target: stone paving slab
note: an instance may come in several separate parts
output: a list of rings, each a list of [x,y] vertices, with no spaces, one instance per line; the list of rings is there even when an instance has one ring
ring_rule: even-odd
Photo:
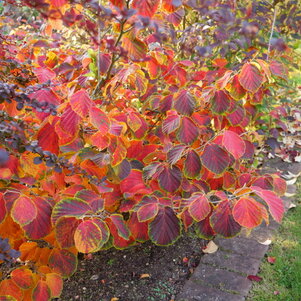
[[[243,296],[219,290],[219,289],[203,284],[196,283],[190,280],[188,280],[185,285],[182,293],[178,296],[177,301],[242,301],[246,299]]]
[[[261,259],[267,251],[269,246],[260,244],[255,240],[239,236],[231,239],[218,238],[214,240],[215,242],[221,249],[231,251],[231,252],[245,256],[247,256],[258,259]]]
[[[248,256],[235,254],[221,250],[213,254],[207,254],[203,256],[201,262],[205,264],[209,264],[233,271],[243,274],[248,275],[256,275],[260,266],[261,260],[253,258]]]
[[[195,271],[190,280],[195,283],[204,284],[218,288],[221,290],[237,292],[245,296],[248,292],[251,286],[251,281],[245,276],[240,275],[239,273],[233,272],[223,269],[209,265],[203,264]]]

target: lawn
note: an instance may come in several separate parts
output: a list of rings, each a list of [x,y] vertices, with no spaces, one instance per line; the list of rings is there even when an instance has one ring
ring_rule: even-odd
[[[299,179],[298,192],[295,203],[298,207],[290,209],[283,221],[281,226],[267,255],[263,260],[259,275],[264,280],[254,284],[247,301],[266,301],[273,300],[297,301],[301,300],[301,205],[301,183]],[[273,265],[268,261],[268,257],[275,257],[275,262]]]

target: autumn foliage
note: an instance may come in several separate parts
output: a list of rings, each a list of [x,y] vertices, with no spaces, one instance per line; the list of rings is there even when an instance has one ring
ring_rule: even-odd
[[[155,244],[164,246],[174,243],[183,231],[194,230],[199,237],[210,239],[217,235],[229,238],[239,234],[242,228],[252,229],[264,222],[269,224],[269,216],[280,223],[284,210],[280,197],[286,190],[285,182],[275,174],[260,174],[252,164],[259,136],[256,126],[258,107],[277,85],[287,79],[290,54],[290,48],[278,39],[268,45],[274,7],[254,1],[245,5],[230,1],[178,1],[166,0],[100,1],[27,0],[23,1],[5,1],[7,5],[13,5],[20,17],[15,19],[7,13],[1,16],[0,86],[0,237],[8,238],[11,247],[20,252],[20,260],[9,274],[3,274],[0,289],[1,300],[47,300],[60,296],[64,279],[76,272],[78,252],[90,253],[113,247],[121,249],[150,240]],[[287,18],[282,23],[292,27]]]

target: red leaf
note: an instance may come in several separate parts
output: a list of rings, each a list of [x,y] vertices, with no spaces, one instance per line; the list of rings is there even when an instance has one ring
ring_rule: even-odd
[[[62,292],[63,288],[63,282],[62,278],[59,274],[55,273],[47,273],[46,276],[46,282],[50,290],[51,294],[51,298],[59,298]]]
[[[35,74],[36,74],[38,78],[40,83],[45,83],[45,82],[53,80],[56,76],[55,72],[54,72],[48,68],[38,68],[35,70]]]
[[[5,299],[0,300],[7,301],[14,301],[23,300],[23,295],[24,297],[23,290],[14,283],[12,279],[5,279],[0,282],[0,297],[1,299],[3,295]]]
[[[233,237],[239,233],[241,229],[241,227],[234,219],[231,210],[230,204],[228,200],[227,200],[220,202],[216,208],[214,210],[210,218],[210,223],[214,231],[224,237],[227,238]]]
[[[238,200],[235,204],[233,208],[233,216],[236,221],[242,226],[250,229],[256,227],[261,224],[262,220],[262,216],[261,209],[257,204],[258,204],[253,198],[247,197],[243,197]]]
[[[269,208],[269,210],[272,216],[277,222],[281,222],[284,212],[284,207],[282,199],[277,196],[273,191],[265,190],[259,187],[255,186],[251,186],[250,188],[254,190],[256,194],[266,202]]]
[[[59,146],[58,141],[59,143],[59,138],[55,130],[55,127],[52,125],[48,123],[47,123],[39,130],[38,135],[38,145],[44,150],[49,151],[55,154],[58,154],[59,152]]]
[[[242,68],[238,78],[240,83],[243,87],[245,89],[253,93],[254,93],[259,89],[262,84],[264,80],[263,76],[262,75],[256,66],[250,63],[246,63]]]
[[[23,289],[27,289],[31,287],[32,286],[34,282],[33,278],[33,274],[31,270],[27,268],[16,268],[18,269],[14,269],[11,273],[11,278],[19,287]]]
[[[161,188],[167,191],[172,193],[176,191],[177,191],[180,186],[182,179],[182,175],[180,169],[176,166],[172,166],[174,167],[164,167],[158,178],[159,184]]]
[[[199,177],[200,176],[200,172],[202,167],[200,157],[194,150],[190,150],[187,154],[186,160],[184,162],[184,174],[186,178],[189,178],[194,179]]]
[[[22,226],[24,226],[28,224],[34,220],[36,218],[37,214],[37,208],[33,201],[29,198],[26,196],[20,196],[14,203],[14,204],[12,208],[11,215],[14,220]]]
[[[92,209],[88,203],[78,198],[65,198],[55,204],[52,211],[52,215],[51,220],[52,218],[52,223],[55,224],[58,219],[63,216],[68,217],[75,217],[79,218],[83,216],[87,211],[92,211]]]
[[[93,221],[89,220],[83,220],[78,226],[75,231],[74,235],[74,239],[75,245],[78,251],[82,253],[90,253],[96,251],[102,239],[102,233],[100,229]]]
[[[213,229],[210,224],[210,216],[208,216],[203,220],[201,221],[196,223],[196,233],[200,238],[207,239],[212,239],[216,234],[216,233]]]
[[[137,213],[133,211],[127,224],[132,235],[135,239],[135,240],[143,242],[149,240],[148,230],[148,226],[146,222],[140,223],[137,217]]]
[[[167,162],[171,165],[173,165],[178,162],[181,158],[183,153],[186,148],[186,145],[176,145],[168,151],[167,156]]]
[[[123,216],[119,214],[112,214],[109,218],[115,226],[118,232],[118,235],[124,239],[127,240],[129,240],[130,236],[130,232],[126,224],[125,223]]]
[[[103,136],[109,131],[110,127],[110,121],[106,114],[100,109],[94,106],[90,108],[90,120],[93,126],[97,128],[101,133],[102,137]]]
[[[167,116],[167,118],[163,121],[162,128],[163,133],[168,134],[169,134],[176,130],[180,125],[180,119],[179,115],[175,114]]]
[[[39,280],[37,283],[36,287],[33,289],[32,296],[32,300],[37,301],[45,300],[50,300],[51,298],[51,293],[49,288],[46,282],[42,280]]]
[[[216,91],[214,96],[212,100],[212,110],[214,113],[221,114],[225,113],[229,108],[230,106],[230,99],[228,95],[222,90],[218,90],[220,91]]]
[[[232,83],[227,85],[226,89],[229,93],[235,100],[239,100],[243,98],[245,96],[246,92],[244,88],[241,85],[239,81],[239,76],[237,75],[236,74],[233,78]]]
[[[37,208],[37,215],[35,219],[31,222],[23,227],[25,231],[27,236],[32,239],[39,239],[49,234],[52,228],[51,223],[50,216],[51,218],[52,207],[46,200],[40,197],[33,197],[33,200]]]
[[[109,54],[105,54],[101,53],[99,56],[99,67],[100,73],[104,74],[107,73],[108,70],[111,63],[111,55]]]
[[[196,193],[192,195],[188,200],[190,203],[188,207],[188,210],[193,219],[198,222],[205,219],[209,214],[211,211],[211,207],[208,200],[204,194]]]
[[[264,279],[260,277],[255,275],[248,275],[247,278],[251,281],[259,282],[263,280]]]
[[[271,61],[269,66],[272,73],[272,74],[276,76],[284,79],[287,80],[288,75],[288,71],[286,67],[281,63],[277,61]]]
[[[187,144],[191,144],[197,139],[199,135],[199,131],[198,128],[192,120],[191,118],[187,117],[183,117],[181,121],[181,124],[177,132],[177,138],[178,138],[180,142]]]
[[[7,213],[7,212],[4,199],[3,200],[3,196],[1,192],[0,194],[0,225],[1,223],[5,218]]]
[[[157,215],[159,208],[158,204],[154,203],[150,203],[152,204],[147,204],[143,206],[140,207],[137,212],[137,215],[139,222],[144,222],[154,218]]]
[[[158,0],[133,0],[133,4],[132,2],[133,8],[137,9],[138,14],[147,17],[152,18],[153,16],[156,12],[160,3],[160,1]]]
[[[201,159],[204,166],[212,172],[216,174],[222,174],[230,164],[230,159],[228,153],[216,144],[209,144],[205,146],[202,156],[201,154]]]
[[[41,103],[49,103],[57,106],[58,105],[60,104],[60,100],[58,96],[51,90],[43,89],[36,91],[28,95],[32,100],[35,99],[39,101]]]
[[[178,113],[185,115],[189,115],[190,116],[194,111],[196,107],[196,101],[192,95],[186,90],[182,90],[175,98],[174,103],[174,107]]]
[[[174,243],[178,239],[181,232],[181,227],[179,219],[176,216],[173,210],[169,207],[164,207],[159,210],[157,215],[154,219],[149,225],[149,234],[151,239],[155,244],[165,246]]]
[[[71,136],[74,137],[78,131],[79,129],[79,123],[80,119],[79,115],[75,113],[72,109],[70,105],[68,105],[64,111],[64,112],[61,117],[60,121],[60,125],[63,131],[67,133]]]
[[[122,47],[127,51],[129,56],[131,60],[137,61],[142,60],[145,58],[147,50],[147,48],[146,44],[142,41],[136,38],[135,39],[131,39],[127,37],[124,36],[122,40]]]
[[[61,216],[57,221],[55,227],[55,233],[56,239],[59,244],[61,248],[69,248],[74,246],[74,234],[77,227],[80,223],[81,221],[77,219],[74,217],[69,217]]]
[[[48,262],[49,267],[53,269],[56,272],[60,274],[64,277],[68,277],[70,276],[76,271],[77,267],[77,256],[65,249],[59,250],[61,249],[53,249],[51,254],[49,258],[49,264]]]
[[[227,118],[233,126],[241,124],[245,116],[245,112],[243,108],[241,107],[237,107],[234,111],[229,114],[227,114]]]
[[[276,261],[276,257],[272,257],[268,256],[267,259],[267,260],[269,263],[274,264]]]
[[[122,181],[121,181],[120,185],[120,189],[122,193],[125,193],[130,195],[141,194],[146,194],[150,193],[150,189],[144,184],[142,177],[142,172],[138,170],[131,170],[129,176]]]
[[[223,136],[222,145],[232,154],[235,159],[239,159],[240,158],[244,155],[246,147],[244,141],[239,135],[232,131],[226,130],[223,134]]]
[[[93,104],[92,100],[90,99],[89,95],[86,90],[82,89],[73,94],[70,100],[71,107],[75,113],[76,112],[80,117],[85,118],[88,114],[90,109],[92,108]]]

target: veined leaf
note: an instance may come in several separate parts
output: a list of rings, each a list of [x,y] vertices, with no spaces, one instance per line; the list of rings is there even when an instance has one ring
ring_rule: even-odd
[[[130,232],[126,224],[125,223],[123,216],[119,214],[111,214],[109,218],[113,223],[117,229],[118,231],[118,235],[124,239],[127,240],[130,238]]]
[[[91,211],[92,211],[92,209],[88,203],[78,198],[65,198],[67,199],[63,199],[54,205],[53,209],[52,214],[51,220],[52,218],[52,223],[55,224],[58,219],[63,216],[68,217],[77,217],[79,218],[83,216],[86,212]]]
[[[242,68],[238,78],[240,83],[244,89],[253,93],[257,92],[257,91],[263,83],[264,79],[259,69],[254,65],[250,63],[246,63]]]
[[[61,248],[69,248],[73,246],[74,246],[75,242],[74,241],[74,233],[81,221],[74,217],[68,217],[62,216],[56,221],[55,230],[56,239],[59,244]]]
[[[230,159],[228,153],[216,144],[207,144],[204,149],[202,156],[201,154],[201,159],[203,164],[207,169],[216,174],[221,174],[226,170],[230,163]]]
[[[181,114],[190,116],[194,111],[196,107],[196,101],[194,97],[186,90],[182,90],[175,98],[174,103],[174,107],[177,112]]]
[[[36,205],[34,203],[29,197],[25,196],[20,196],[14,203],[14,204],[12,208],[11,215],[14,220],[22,226],[24,226],[28,224],[33,221],[36,217],[38,212],[37,209]]]
[[[214,210],[211,216],[210,217],[210,223],[214,231],[224,237],[227,238],[233,237],[239,233],[241,229],[241,226],[235,221],[233,217],[232,212],[229,201],[225,199],[225,201],[220,202],[216,208]]]
[[[230,105],[230,99],[228,95],[222,90],[218,90],[220,91],[216,91],[213,98],[212,99],[212,111],[218,114],[222,114],[224,113],[229,109]]]
[[[269,208],[269,210],[272,216],[277,222],[281,222],[284,212],[284,207],[282,199],[276,195],[273,191],[265,190],[257,186],[251,186],[250,188],[254,190],[256,194],[266,202]]]
[[[198,222],[204,219],[208,216],[211,211],[211,207],[209,202],[207,198],[204,194],[199,193],[195,193],[188,199],[189,203],[188,210],[193,219]]]
[[[207,216],[207,217],[199,222],[196,223],[195,227],[197,236],[201,238],[206,239],[208,240],[213,238],[216,234],[216,233],[213,229],[210,224],[210,216]]]
[[[63,282],[62,278],[59,274],[55,273],[47,273],[46,276],[46,282],[50,290],[51,294],[51,298],[59,298],[62,292],[63,288]]]
[[[200,157],[194,150],[190,150],[187,154],[187,156],[184,162],[184,173],[185,177],[193,179],[198,178],[198,177],[200,174],[200,173],[202,166],[201,162]]]
[[[168,134],[172,133],[173,132],[178,128],[179,128],[180,124],[180,116],[176,114],[172,115],[170,115],[163,121],[162,128],[163,133]]]
[[[36,287],[33,289],[32,296],[32,300],[36,301],[45,300],[50,300],[51,298],[51,293],[49,288],[46,282],[47,281],[41,280],[40,279],[37,283]]]
[[[107,115],[100,109],[94,106],[92,107],[91,105],[90,109],[90,113],[89,114],[92,125],[96,127],[101,133],[101,135],[103,135],[107,134],[110,128],[110,121]]]
[[[240,158],[244,155],[246,147],[244,140],[237,134],[236,133],[232,131],[226,130],[223,134],[223,136],[222,145],[232,154],[235,159],[239,159]]]
[[[34,283],[33,274],[31,270],[27,268],[17,268],[12,271],[10,275],[12,280],[21,288],[24,289],[28,289],[33,286]]]
[[[102,234],[101,230],[98,226],[97,224],[90,220],[83,220],[77,227],[75,231],[74,236],[75,245],[78,251],[84,253],[89,253],[93,252],[98,249],[98,247],[101,242],[102,238]]]
[[[159,6],[160,2],[160,0],[133,0],[133,4],[132,2],[133,8],[137,9],[138,14],[147,17],[152,18],[153,16],[156,12]]]
[[[172,193],[176,191],[180,186],[182,179],[182,174],[180,170],[177,166],[172,166],[174,167],[164,167],[164,168],[161,172],[158,178],[159,184],[161,188],[167,191]]]
[[[143,206],[140,207],[137,212],[137,215],[139,222],[144,222],[150,220],[156,216],[158,212],[159,208],[159,205],[156,203],[150,203],[152,204],[147,204]]]
[[[70,100],[70,104],[73,111],[77,113],[80,117],[85,118],[88,114],[90,110],[93,105],[93,103],[86,90],[82,89],[73,94]]]
[[[181,124],[177,132],[177,138],[178,138],[180,142],[187,144],[191,144],[198,138],[199,134],[199,130],[198,128],[192,120],[191,118],[187,117],[183,117],[181,120]]]
[[[181,227],[179,219],[176,216],[173,210],[169,207],[164,207],[159,210],[157,215],[154,219],[149,225],[149,235],[151,239],[155,244],[160,245],[168,245],[174,243],[178,239],[181,232]]]
[[[186,148],[186,145],[179,144],[181,145],[176,145],[169,150],[167,154],[167,160],[170,165],[174,165],[174,164],[181,159],[183,153]]]
[[[58,273],[64,277],[68,277],[72,275],[76,270],[77,266],[77,256],[65,249],[53,249],[51,254],[49,258],[49,267],[53,269],[53,271]]]
[[[253,198],[249,197],[241,197],[235,204],[233,208],[233,216],[234,218],[241,226],[252,229],[252,228],[256,227],[261,224],[262,220],[261,208],[256,204],[258,204]]]

